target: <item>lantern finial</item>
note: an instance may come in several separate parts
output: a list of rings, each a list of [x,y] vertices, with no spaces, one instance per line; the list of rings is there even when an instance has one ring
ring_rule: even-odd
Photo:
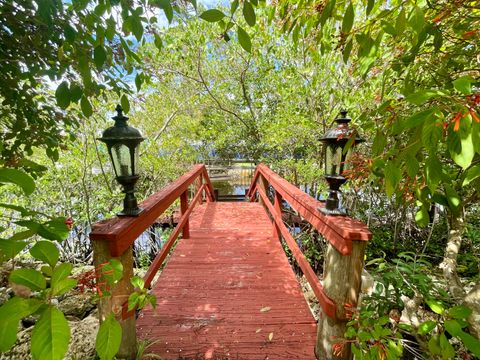
[[[120,104],[118,104],[115,109],[117,111],[117,115],[111,118],[114,120],[115,120],[115,126],[119,127],[123,127],[127,126],[127,121],[129,118],[123,115],[123,110]]]

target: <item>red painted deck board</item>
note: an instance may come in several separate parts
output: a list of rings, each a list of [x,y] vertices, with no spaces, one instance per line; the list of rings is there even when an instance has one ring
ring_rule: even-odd
[[[145,309],[136,321],[139,336],[155,342],[146,352],[161,355],[165,359],[314,359],[314,349],[316,334],[316,324],[279,241],[272,237],[272,225],[263,207],[257,203],[230,203],[217,202],[200,205],[191,215],[190,228],[191,238],[180,240],[152,290],[157,297],[158,305],[156,311]],[[260,310],[267,307],[271,309],[264,312]],[[274,338],[268,340],[272,332]]]

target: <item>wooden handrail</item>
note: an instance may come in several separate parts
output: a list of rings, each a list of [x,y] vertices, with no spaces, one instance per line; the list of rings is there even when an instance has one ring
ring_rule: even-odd
[[[328,216],[318,211],[318,207],[324,207],[324,203],[320,202],[299,189],[295,186],[284,179],[270,169],[264,164],[259,164],[252,180],[252,184],[247,194],[252,200],[258,190],[256,186],[259,176],[263,176],[267,181],[289,204],[294,209],[318,231],[327,240],[343,255],[349,255],[352,251],[352,242],[357,240],[366,241],[370,240],[372,236],[366,225],[349,217],[333,216]]]
[[[213,190],[206,168],[203,164],[199,164],[192,167],[190,171],[180,177],[144,201],[140,206],[145,210],[137,217],[117,217],[107,220],[101,221],[93,225],[90,235],[90,239],[104,241],[108,242],[111,256],[116,257],[121,256],[145,230],[177,199],[199,178],[204,180],[207,196],[210,201],[214,201]]]
[[[285,240],[295,259],[312,288],[313,292],[327,315],[332,318],[336,318],[336,304],[324,293],[323,288],[318,278],[308,262],[308,261],[292,236],[284,224],[280,213],[276,211],[263,190],[257,187],[257,190],[271,214],[278,229]]]
[[[145,288],[149,289],[154,278],[159,269],[167,257],[172,247],[175,243],[180,233],[187,226],[189,217],[202,195],[205,189],[209,194],[208,186],[207,184],[203,184],[197,191],[189,205],[182,213],[182,215],[177,225],[157,255],[150,265],[143,279]],[[122,311],[122,318],[126,319],[134,315],[135,309],[128,311],[128,300],[123,304]],[[207,195],[207,201],[209,202],[213,200],[210,196]]]

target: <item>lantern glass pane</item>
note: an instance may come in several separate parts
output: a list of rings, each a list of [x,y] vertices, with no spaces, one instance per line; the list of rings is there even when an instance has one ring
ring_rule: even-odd
[[[131,157],[129,148],[123,144],[116,144],[112,146],[112,159],[115,170],[116,176],[129,176],[133,175]]]
[[[340,166],[342,159],[342,148],[331,144],[326,147],[325,168],[325,174],[328,175],[335,176],[340,174]]]
[[[134,148],[133,152],[132,157],[133,155],[133,165],[132,174],[134,175],[138,175],[139,165],[139,150],[140,144],[139,144]]]
[[[340,157],[341,156],[340,162],[339,175],[343,175],[343,173],[345,170],[349,170],[350,166],[349,160],[351,152],[351,149],[348,150],[346,154],[343,154],[343,149],[341,149]]]

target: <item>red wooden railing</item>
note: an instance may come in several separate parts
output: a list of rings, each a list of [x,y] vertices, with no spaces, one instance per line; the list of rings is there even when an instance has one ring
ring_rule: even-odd
[[[371,239],[371,234],[364,224],[348,217],[326,216],[317,209],[324,206],[324,204],[310,196],[279,176],[265,165],[260,163],[257,168],[247,195],[251,201],[255,201],[257,193],[269,211],[275,225],[275,235],[281,235],[284,239],[305,276],[325,313],[332,318],[336,318],[336,304],[325,293],[321,283],[294,239],[283,222],[281,205],[283,199],[306,220],[343,255],[349,255],[352,251],[352,241],[366,241]],[[274,204],[273,205],[267,195],[268,186],[271,185],[275,192]]]
[[[144,231],[156,221],[176,200],[180,198],[181,217],[171,235],[155,258],[144,276],[145,288],[149,288],[154,277],[166,258],[170,250],[181,232],[183,232],[183,238],[189,238],[189,216],[197,204],[201,204],[205,195],[207,202],[214,201],[214,193],[205,165],[195,165],[191,170],[147,199],[140,206],[145,210],[137,217],[117,217],[94,224],[90,237],[91,240],[108,241],[111,257],[118,257],[122,255]],[[196,192],[191,202],[188,201],[189,186],[196,184]],[[122,315],[124,319],[132,315],[134,311],[128,312],[124,303]]]

